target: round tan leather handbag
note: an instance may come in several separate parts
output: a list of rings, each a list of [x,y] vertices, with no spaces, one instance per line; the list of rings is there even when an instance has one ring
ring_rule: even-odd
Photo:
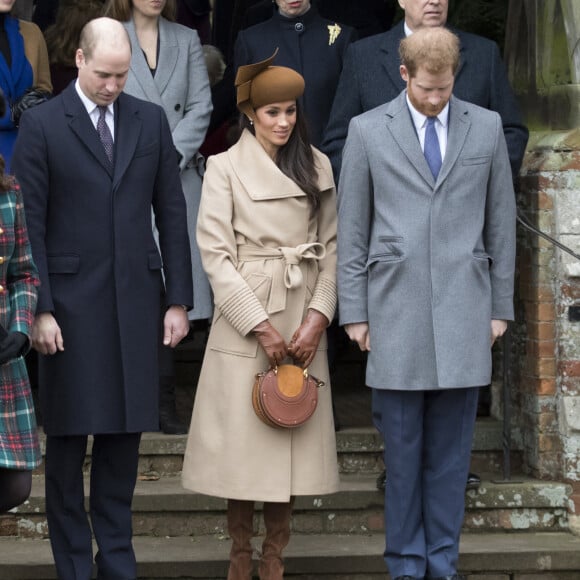
[[[305,423],[312,415],[316,409],[318,398],[317,388],[325,383],[308,374],[308,370],[292,364],[286,364],[271,368],[256,375],[252,393],[252,403],[257,416],[267,425],[279,428],[295,428]]]

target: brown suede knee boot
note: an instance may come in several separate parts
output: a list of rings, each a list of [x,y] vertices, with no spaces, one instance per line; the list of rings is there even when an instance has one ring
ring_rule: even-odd
[[[252,558],[252,550],[251,540],[254,531],[253,524],[254,502],[228,499],[227,512],[228,533],[232,541],[232,545],[230,553],[230,563],[228,573],[227,580],[251,580],[253,571]]]
[[[265,502],[263,508],[263,512],[266,534],[262,547],[262,552],[259,565],[259,576],[260,580],[283,580],[284,568],[282,554],[290,539],[290,523],[293,501],[293,497],[289,503],[279,503]]]

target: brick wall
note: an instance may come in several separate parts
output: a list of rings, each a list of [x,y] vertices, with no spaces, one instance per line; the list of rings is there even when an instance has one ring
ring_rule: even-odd
[[[513,371],[514,381],[514,422],[521,429],[525,467],[535,477],[567,481],[575,487],[571,511],[580,515],[580,321],[569,320],[570,307],[580,306],[580,262],[534,234],[518,227],[517,321],[514,327]],[[520,180],[518,204],[529,221],[580,254],[580,129],[569,132],[536,134],[531,137]]]

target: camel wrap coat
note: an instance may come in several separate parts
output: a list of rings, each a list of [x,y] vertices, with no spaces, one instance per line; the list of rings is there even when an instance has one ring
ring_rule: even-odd
[[[256,373],[269,367],[267,358],[251,331],[259,323],[268,319],[288,343],[309,308],[317,309],[332,321],[336,302],[336,221],[335,190],[329,160],[314,148],[322,206],[313,216],[305,193],[279,170],[250,132],[244,131],[239,142],[224,153],[210,158],[204,180],[197,232],[197,238],[203,262],[213,290],[216,308],[198,385],[183,467],[184,488],[214,496],[245,500],[287,502],[291,496],[332,493],[338,489],[336,450],[328,369],[326,335],[322,340],[309,372],[326,383],[319,390],[318,407],[309,421],[300,428],[284,430],[266,426],[255,416],[250,394]]]

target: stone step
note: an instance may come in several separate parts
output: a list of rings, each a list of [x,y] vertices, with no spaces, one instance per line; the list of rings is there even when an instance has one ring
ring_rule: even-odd
[[[373,427],[353,427],[336,432],[339,465],[342,473],[349,474],[359,473],[364,474],[377,474],[383,470],[381,437]],[[175,475],[181,472],[187,436],[183,435],[167,435],[160,433],[144,433],[141,441],[139,473],[154,471],[160,475]],[[503,460],[502,447],[502,423],[496,420],[485,418],[477,421],[473,444],[471,470],[480,473],[502,473]],[[512,468],[514,472],[521,471],[521,452],[517,443],[520,439],[518,430],[513,431],[514,447],[511,454]],[[41,433],[41,445],[44,452],[44,435]],[[88,457],[90,457],[91,447],[89,439]]]
[[[569,485],[523,478],[521,482],[499,483],[484,478],[480,489],[467,491],[464,530],[469,531],[489,532],[514,531],[530,532],[545,531],[567,531],[568,523],[567,505],[572,491]],[[225,500],[184,491],[178,476],[158,477],[155,473],[143,474],[137,484],[133,503],[134,515],[134,535],[139,536],[200,536],[226,533]],[[297,497],[292,525],[295,533],[316,534],[343,534],[362,535],[383,531],[383,515],[384,495],[375,488],[375,476],[356,475],[342,475],[340,491],[334,495]],[[34,477],[32,493],[28,501],[9,514],[0,517],[0,536],[45,537],[49,534],[46,521],[43,477]],[[257,512],[256,525],[261,523]]]
[[[460,571],[468,575],[468,580],[578,580],[580,576],[580,539],[566,533],[536,533],[486,534],[466,533],[462,535],[459,564]],[[351,536],[294,534],[285,552],[286,580],[384,580],[388,578],[383,560],[384,538],[382,534]],[[151,537],[135,537],[134,542],[138,565],[138,579],[163,580],[167,579],[196,580],[222,579],[226,576],[229,541],[225,536],[214,536],[167,538]],[[5,580],[52,580],[56,578],[48,540],[0,538],[0,579]],[[255,537],[255,546],[259,547],[261,538]]]

